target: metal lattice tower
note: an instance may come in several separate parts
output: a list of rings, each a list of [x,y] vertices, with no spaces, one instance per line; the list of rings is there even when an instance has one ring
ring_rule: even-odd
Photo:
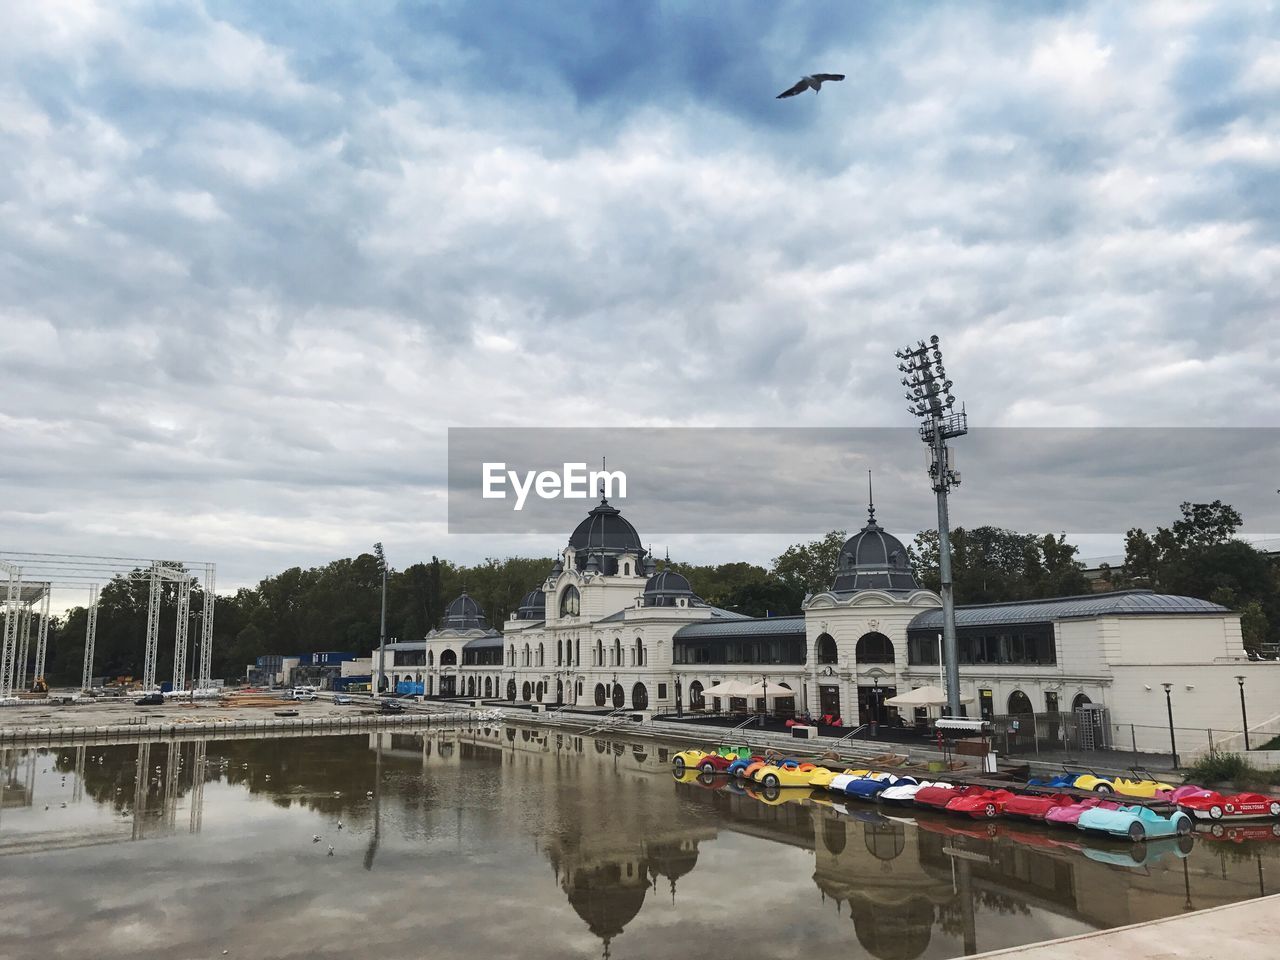
[[[83,668],[81,690],[86,691],[92,689],[92,679],[98,610],[98,586],[94,583],[90,588],[90,603],[87,613]]]
[[[46,582],[45,586],[37,638],[36,657],[34,672],[35,679],[44,681],[45,675],[49,618],[50,616],[51,592],[51,584]]]
[[[18,603],[21,567],[0,560],[0,566],[8,573],[5,612],[3,646],[0,650],[0,699],[12,696],[13,689],[17,633]]]
[[[188,645],[189,609],[191,582],[190,576],[183,576],[178,585],[178,598],[175,631],[175,640],[172,687],[175,692],[186,690],[186,672]]]
[[[161,592],[160,565],[158,561],[152,563],[150,570],[150,581],[144,657],[143,690],[152,690],[156,685],[156,656],[157,650]]]
[[[207,740],[195,741],[192,766],[192,783],[190,797],[190,819],[189,832],[194,833],[200,833],[202,826],[202,817],[203,797],[207,765]]]
[[[207,689],[212,685],[211,662],[214,615],[216,599],[215,590],[215,580],[216,570],[214,564],[209,563],[205,565],[205,578],[201,619],[201,638],[197,689]]]
[[[16,678],[14,685],[17,690],[21,691],[28,688],[27,677],[27,670],[29,661],[30,645],[31,610],[30,603],[24,603],[21,608],[19,616],[18,649],[15,674]]]

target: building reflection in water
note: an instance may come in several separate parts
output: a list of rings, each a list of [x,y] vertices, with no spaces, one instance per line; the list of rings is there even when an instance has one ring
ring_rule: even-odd
[[[528,838],[539,855],[522,869],[538,871],[541,861],[569,907],[564,921],[589,931],[607,957],[629,929],[639,945],[654,929],[636,920],[649,911],[683,908],[690,920],[716,896],[734,910],[733,886],[749,889],[752,877],[716,876],[726,862],[797,876],[782,847],[812,855],[812,905],[785,903],[786,923],[807,924],[829,940],[851,940],[880,960],[975,953],[1081,930],[1113,927],[1267,894],[1266,860],[1280,856],[1280,841],[1267,827],[1220,829],[1222,836],[1128,844],[1089,841],[1075,831],[964,820],[915,810],[837,803],[827,792],[790,789],[767,792],[692,773],[672,780],[667,749],[648,743],[578,737],[541,729],[500,725],[459,731],[377,732],[358,737],[138,743],[36,751],[0,750],[0,856],[201,831],[207,783],[215,782],[284,808],[297,804],[347,822],[352,840],[359,836],[365,870],[377,871],[380,845],[465,856],[484,856],[485,839]],[[114,807],[113,822],[68,830],[6,831],[4,815],[63,797]],[[176,829],[182,802],[187,803],[186,832]],[[404,857],[391,857],[389,870],[404,870]],[[746,926],[769,921],[744,916]]]
[[[514,781],[509,788],[534,796],[545,812],[535,835],[571,907],[603,945],[605,954],[663,884],[675,903],[678,880],[696,868],[700,846],[726,831],[813,851],[815,892],[850,920],[857,942],[879,960],[914,960],[939,939],[950,953],[967,955],[1020,942],[1016,933],[988,934],[1000,917],[1043,928],[1042,937],[1058,935],[1054,919],[1095,930],[1179,913],[1193,892],[1195,908],[1237,901],[1266,889],[1250,875],[1245,891],[1240,868],[1215,872],[1194,868],[1187,858],[1194,846],[1189,837],[1134,845],[1089,840],[1073,830],[1052,830],[1043,826],[965,821],[941,814],[834,803],[825,791],[783,790],[771,794],[691,772],[671,781],[666,753],[651,746],[511,727],[442,734],[418,747],[424,766],[469,762],[490,756]],[[1247,856],[1262,877],[1262,856],[1280,856],[1278,847],[1255,847]],[[600,764],[617,776],[599,776]]]

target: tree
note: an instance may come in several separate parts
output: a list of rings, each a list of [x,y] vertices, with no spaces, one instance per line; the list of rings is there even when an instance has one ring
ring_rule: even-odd
[[[830,589],[834,580],[840,552],[847,538],[845,530],[833,530],[818,540],[790,546],[779,556],[773,560],[772,574],[794,589],[800,589],[809,594],[819,593]]]

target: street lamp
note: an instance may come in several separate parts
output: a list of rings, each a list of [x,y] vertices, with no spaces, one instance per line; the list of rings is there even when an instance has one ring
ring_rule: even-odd
[[[903,376],[901,383],[911,391],[905,395],[910,404],[909,411],[922,421],[919,431],[922,440],[930,446],[932,457],[929,473],[937,502],[939,549],[940,592],[943,606],[943,640],[948,708],[952,716],[960,716],[960,697],[958,667],[958,648],[956,636],[947,497],[949,489],[960,484],[960,474],[953,468],[946,440],[967,434],[967,419],[963,406],[959,414],[953,412],[955,398],[951,393],[952,381],[946,378],[938,336],[934,334],[927,343],[923,340],[895,352]]]
[[[1238,674],[1235,678],[1239,687],[1244,743],[1245,751],[1250,751],[1249,732],[1247,721],[1246,703],[1244,689],[1245,676]]]
[[[373,692],[375,696],[380,692],[385,683],[386,610],[387,565],[382,543],[378,542],[374,546],[375,554],[381,570],[381,609],[377,688]]]
[[[1176,743],[1175,732],[1171,701],[1171,692],[1172,684],[1168,682],[1161,683],[1166,695],[1169,728],[1172,758],[1172,762],[1175,769],[1179,767],[1179,761]]]

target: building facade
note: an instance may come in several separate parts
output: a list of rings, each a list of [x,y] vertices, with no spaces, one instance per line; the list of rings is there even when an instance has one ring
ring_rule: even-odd
[[[806,598],[802,615],[753,619],[706,604],[677,571],[661,570],[619,510],[603,499],[575,529],[543,582],[530,591],[500,633],[487,623],[475,601],[464,593],[449,606],[442,627],[418,642],[391,644],[385,685],[406,692],[546,705],[673,713],[707,709],[779,709],[839,719],[844,726],[896,720],[885,700],[922,685],[941,685],[941,601],[917,582],[904,544],[878,524],[871,506],[866,524],[843,545],[830,589]],[[1107,708],[1112,728],[1133,724],[1124,737],[1144,749],[1160,749],[1169,741],[1164,728],[1166,682],[1176,694],[1181,725],[1239,731],[1238,676],[1246,678],[1260,720],[1280,713],[1280,664],[1249,661],[1243,647],[1238,613],[1205,601],[1133,590],[1094,595],[957,608],[961,685],[971,716],[1069,712],[1091,704]],[[703,691],[726,679],[761,686],[761,695],[735,703],[708,703]]]

